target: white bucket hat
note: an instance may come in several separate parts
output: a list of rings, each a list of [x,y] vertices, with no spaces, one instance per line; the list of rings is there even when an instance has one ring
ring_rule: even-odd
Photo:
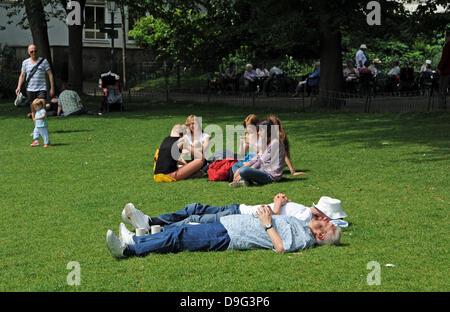
[[[361,44],[360,49],[367,49],[367,46],[365,44]]]
[[[313,202],[313,206],[318,209],[331,219],[338,219],[347,217],[346,213],[343,210],[341,205],[341,201],[339,199],[335,199],[327,196],[322,196],[316,206]]]
[[[426,60],[426,64],[431,64],[432,63],[431,60]]]

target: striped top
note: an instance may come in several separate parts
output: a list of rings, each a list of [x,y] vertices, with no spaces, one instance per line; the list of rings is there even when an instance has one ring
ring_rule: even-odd
[[[45,73],[51,69],[48,62],[45,58],[44,61],[40,64],[38,69],[30,80],[27,87],[27,91],[35,92],[38,91],[43,91],[47,90]],[[29,74],[32,70],[35,65],[43,58],[39,57],[37,63],[32,63],[30,58],[23,61],[21,70],[26,73],[25,82]]]

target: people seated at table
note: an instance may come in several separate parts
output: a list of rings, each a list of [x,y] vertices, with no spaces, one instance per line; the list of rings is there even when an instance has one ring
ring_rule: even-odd
[[[244,87],[246,91],[254,91],[256,90],[260,80],[256,72],[253,68],[252,64],[246,64],[246,69],[244,73]]]
[[[239,75],[238,75],[235,62],[231,62],[228,67],[225,71],[222,83],[222,89],[227,90],[229,86],[234,91],[238,91],[239,89]]]
[[[345,82],[346,90],[350,92],[354,91],[355,89],[355,82],[359,77],[359,71],[354,67],[353,62],[354,61],[348,60],[346,64],[347,65],[345,69],[343,70],[343,74]]]
[[[420,73],[425,72],[433,72],[433,70],[432,65],[431,67],[432,61],[430,60],[426,60],[425,64],[421,66],[420,71]]]
[[[269,71],[265,68],[265,64],[263,63],[259,63],[256,69],[256,73],[259,78],[268,78],[270,76]]]
[[[294,97],[299,95],[297,94],[299,94],[301,90],[306,88],[307,96],[310,96],[313,91],[313,90],[317,89],[319,85],[320,75],[320,62],[316,62],[314,68],[314,72],[310,75],[306,78],[308,79],[299,82],[295,90]]]
[[[268,86],[270,75],[269,71],[265,68],[265,64],[263,63],[259,63],[257,68],[256,70],[256,74],[261,82],[262,82],[262,88],[264,92],[267,92],[268,90]]]
[[[274,77],[283,75],[284,73],[281,69],[276,66],[276,64],[273,64],[272,67],[269,72],[270,77]]]
[[[375,77],[379,74],[382,73],[381,63],[382,63],[380,59],[376,58],[373,60],[373,64],[370,67],[370,69],[374,77]]]
[[[394,61],[393,61],[391,70],[389,71],[387,75],[391,77],[394,77],[400,75],[400,72],[401,70],[399,66],[399,62],[400,61],[396,60]]]
[[[359,72],[354,66],[353,62],[350,60],[348,60],[346,64],[347,65],[345,69],[343,70],[343,74],[346,81],[350,81],[358,78],[359,76]]]

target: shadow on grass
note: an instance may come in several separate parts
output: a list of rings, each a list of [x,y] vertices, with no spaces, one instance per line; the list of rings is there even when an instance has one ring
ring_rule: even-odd
[[[70,133],[87,132],[91,132],[94,130],[59,130],[55,131],[50,131],[50,133],[56,133],[61,134],[66,133]]]
[[[433,157],[427,157],[425,161],[440,161],[450,159],[450,113],[377,113],[371,114],[336,111],[331,112],[299,113],[288,109],[218,105],[213,103],[166,102],[154,100],[147,101],[143,100],[133,100],[125,104],[125,111],[105,113],[101,118],[112,119],[167,120],[169,118],[179,119],[180,123],[184,122],[189,114],[194,114],[203,118],[204,127],[210,124],[219,124],[240,125],[245,117],[251,113],[257,113],[260,118],[272,114],[277,114],[282,121],[290,142],[297,142],[305,139],[314,144],[330,147],[355,144],[367,149],[398,148],[404,145],[415,144],[422,145],[434,148]],[[0,102],[0,114],[3,118],[23,118],[22,114],[26,110],[13,107],[9,102]],[[86,105],[90,111],[98,107],[98,101],[88,98]],[[415,159],[413,154],[404,161],[421,162],[419,153]],[[166,122],[168,133],[172,125]]]
[[[295,168],[293,169],[297,172],[304,172],[306,173],[310,171],[311,170],[305,169],[295,169]],[[283,170],[283,174],[284,174],[290,175],[290,170],[286,169],[287,170]]]
[[[352,244],[346,243],[341,243],[338,245],[332,246],[335,247],[347,247],[351,245]]]
[[[287,176],[284,176],[278,181],[274,183],[280,183],[291,182],[304,181],[308,180],[308,178],[303,176],[304,175],[298,176],[291,176],[289,171],[288,170],[289,178],[285,177]],[[284,172],[283,174],[285,174]]]
[[[71,144],[63,143],[57,143],[53,144],[52,142],[51,146],[53,147],[62,146],[68,146]]]
[[[438,150],[437,150],[422,152],[414,152],[407,155],[411,156],[412,157],[408,157],[401,160],[415,163],[432,162],[450,160],[450,147],[444,147]]]

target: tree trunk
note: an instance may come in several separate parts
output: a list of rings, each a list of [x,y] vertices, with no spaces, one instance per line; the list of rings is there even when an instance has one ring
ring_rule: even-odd
[[[68,83],[71,85],[72,89],[82,94],[83,86],[83,32],[84,18],[83,14],[86,2],[86,0],[77,0],[81,8],[81,25],[74,25],[68,26],[68,41],[69,45],[68,54]],[[67,10],[67,0],[61,0],[61,3],[64,7],[67,13],[71,12]]]
[[[319,0],[318,3],[319,25],[320,39],[320,71],[319,94],[319,105],[325,107],[333,107],[337,108],[341,105],[339,97],[337,93],[343,90],[344,85],[342,67],[342,52],[341,33],[339,28],[340,24],[336,24],[337,19],[333,16],[336,12],[330,11],[329,2],[323,0]]]
[[[33,43],[37,48],[39,56],[45,58],[49,63],[52,69],[53,65],[49,42],[47,24],[45,16],[44,8],[41,0],[25,0],[24,3],[27,16],[33,40]]]
[[[127,36],[126,29],[126,19],[124,5],[123,1],[121,1],[120,4],[121,21],[122,23],[121,27],[122,29],[122,74],[123,88],[125,91],[128,87],[127,85],[126,72],[126,40]]]
[[[320,19],[320,84],[319,86],[321,91],[327,91],[338,92],[343,90],[344,83],[343,78],[342,55],[341,33],[339,29],[332,29],[329,24],[330,16],[322,15]]]

